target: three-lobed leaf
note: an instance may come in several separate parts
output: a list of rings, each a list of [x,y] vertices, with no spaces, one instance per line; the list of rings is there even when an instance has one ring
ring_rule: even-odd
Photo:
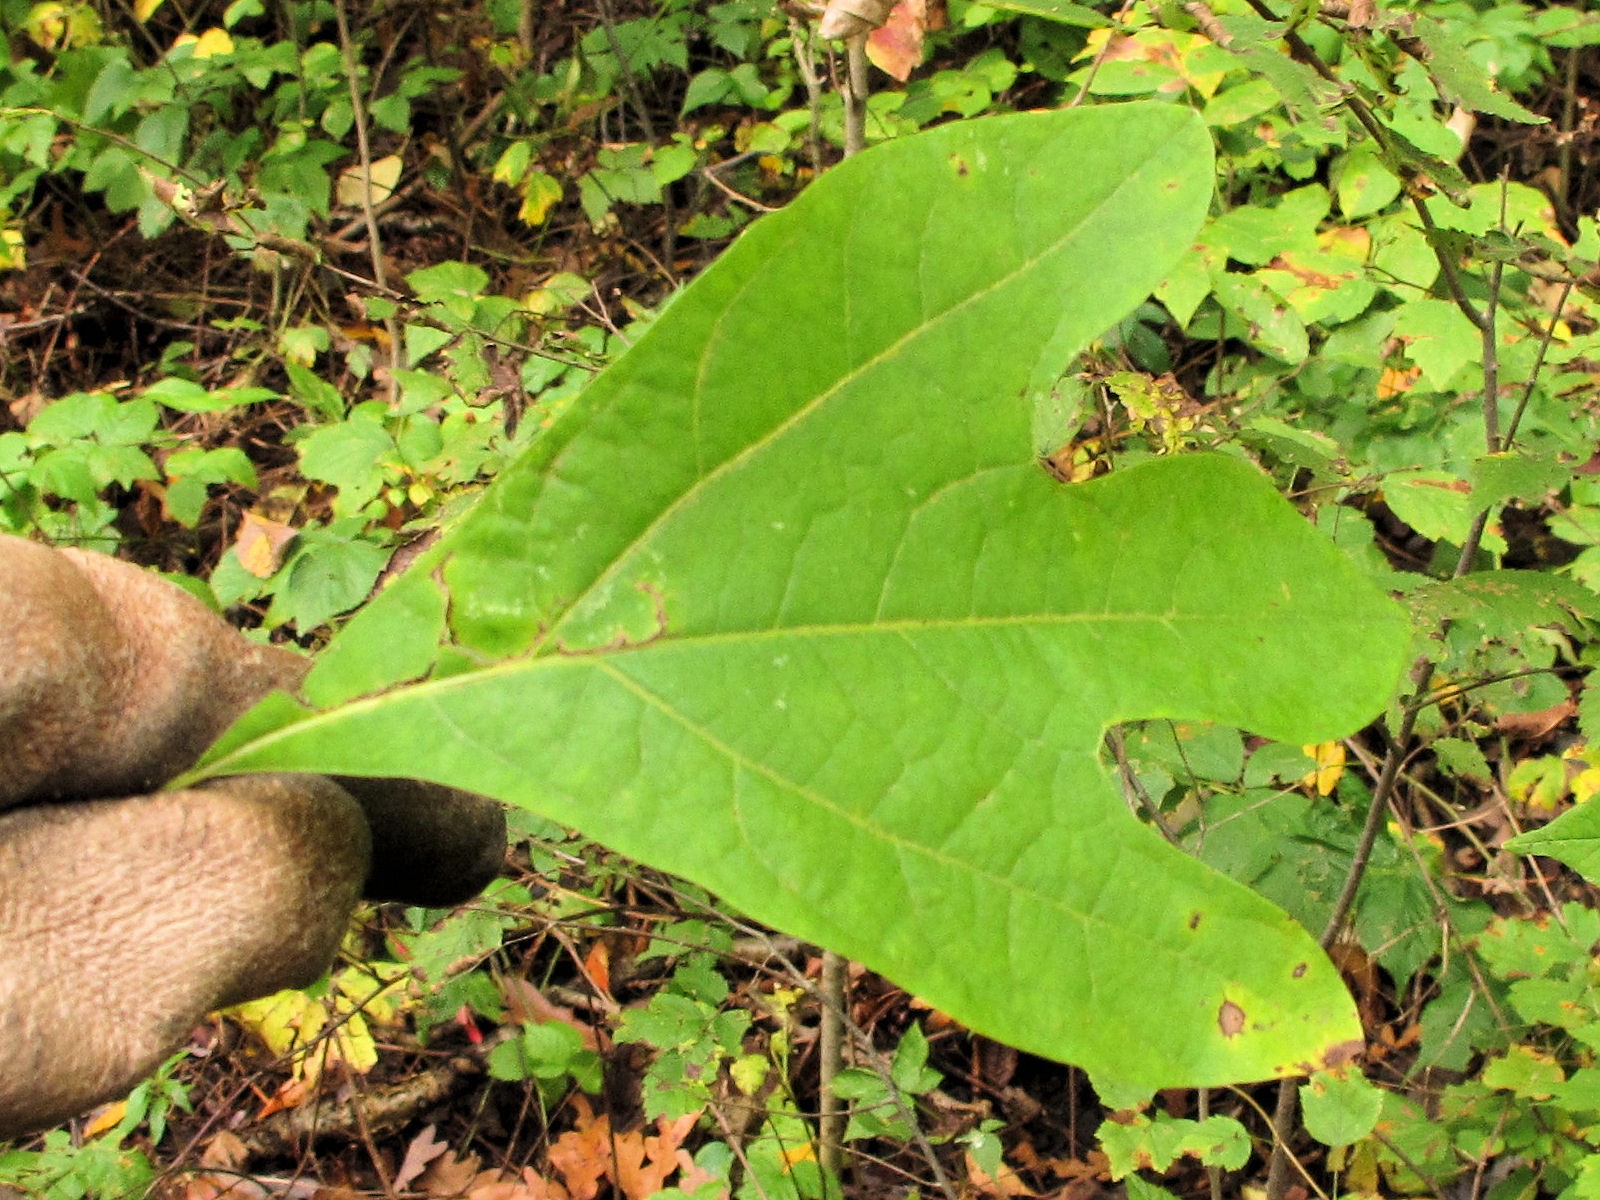
[[[753,226],[509,469],[470,514],[338,638],[307,686],[324,704],[432,673],[424,682],[370,696],[227,750],[212,770],[300,769],[435,778],[526,806],[711,888],[751,915],[865,961],[989,1035],[1140,1087],[1212,1084],[1296,1072],[1340,1057],[1361,1031],[1336,972],[1305,932],[1267,902],[1175,850],[1131,817],[1098,756],[1105,728],[1121,720],[1169,716],[1220,720],[1295,743],[1319,742],[1355,729],[1386,700],[1407,641],[1404,619],[1248,465],[1209,455],[1159,462],[1073,489],[1035,464],[1027,393],[1145,295],[1188,246],[1211,195],[1210,145],[1198,120],[1174,108],[1137,105],[966,122],[882,147],[838,167],[788,209]]]

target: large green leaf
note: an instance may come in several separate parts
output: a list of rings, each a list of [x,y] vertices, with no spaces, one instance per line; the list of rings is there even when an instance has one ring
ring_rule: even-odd
[[[1146,295],[1190,243],[1211,192],[1210,144],[1196,119],[1173,107],[1127,106],[966,122],[869,152],[831,172],[788,209],[753,226],[495,485],[472,512],[337,639],[309,685],[320,703],[433,671],[431,680],[348,704],[227,750],[212,770],[295,769],[418,775],[498,796],[579,828],[626,853],[707,884],[749,914],[868,962],[990,1035],[1136,1086],[1213,1084],[1294,1072],[1337,1057],[1361,1030],[1332,965],[1280,910],[1173,849],[1130,816],[1097,756],[1106,726],[1130,718],[1201,716],[1302,743],[1351,732],[1381,707],[1400,669],[1405,621],[1246,464],[1208,456],[1163,461],[1073,489],[1035,463],[1027,391]]]

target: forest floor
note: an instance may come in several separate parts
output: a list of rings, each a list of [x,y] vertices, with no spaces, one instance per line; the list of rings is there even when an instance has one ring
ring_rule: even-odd
[[[811,1124],[819,1109],[822,953],[743,922],[703,894],[520,815],[501,886],[455,915],[364,910],[331,986],[299,1008],[257,1009],[207,1022],[171,1069],[160,1141],[145,1126],[126,1143],[158,1166],[157,1194],[172,1198],[406,1196],[479,1200],[644,1200],[664,1189],[713,1200],[731,1163],[743,1168],[742,1200],[813,1195]],[[26,266],[0,273],[5,400],[19,430],[51,399],[144,381],[173,344],[210,379],[255,378],[250,323],[302,312],[333,333],[335,351],[379,338],[378,323],[340,292],[350,272],[369,269],[361,212],[347,205],[322,269],[270,274],[233,257],[213,230],[180,226],[147,240],[135,220],[51,179],[33,200]],[[846,1039],[856,1115],[842,1173],[848,1197],[1041,1197],[1082,1200],[1119,1191],[1095,1135],[1108,1115],[1085,1075],[975,1035],[878,976],[848,966]],[[418,186],[382,214],[384,271],[391,280],[444,261],[491,262],[494,294],[547,291],[557,274],[587,282],[544,345],[589,354],[709,263],[724,241],[680,237],[687,212],[720,219],[738,207],[718,180],[681,191],[675,204],[620,205],[599,225],[570,202],[532,233],[515,219],[516,203],[471,187]],[[208,579],[237,540],[243,510],[328,514],[330,490],[301,476],[292,436],[304,410],[289,400],[179,418],[168,433],[245,450],[258,476],[190,525],[172,522],[159,489],[140,482],[115,489],[115,526],[126,556],[167,571]],[[1477,852],[1506,833],[1489,805],[1464,815],[1449,845],[1451,886],[1504,912],[1535,913],[1589,889],[1564,876],[1532,880]],[[1400,992],[1359,946],[1338,952],[1383,1071],[1399,1077],[1418,1040],[1424,980]],[[677,118],[677,93],[639,98],[617,83],[615,126],[579,112],[545,144],[541,161],[576,178],[644,112],[669,128]],[[1245,1195],[1264,1180],[1274,1086],[1167,1094],[1160,1101],[1170,1116],[1235,1115],[1256,1138]],[[500,421],[533,429],[552,416],[522,389],[523,347],[485,355]],[[547,64],[595,29],[591,14],[561,3],[541,7],[531,56]],[[1549,162],[1515,140],[1522,128],[1483,125],[1474,172],[1491,179],[1508,163],[1530,179]],[[1501,730],[1506,754],[1531,757],[1559,746],[1570,706]],[[744,183],[766,189],[741,210],[782,204],[813,172],[801,156]],[[982,31],[944,46],[941,67],[959,67],[1004,44],[1007,34]],[[1204,1167],[1183,1158],[1162,1183],[1183,1197],[1217,1195]],[[390,531],[403,544],[425,533],[418,508],[397,507]],[[1389,549],[1398,565],[1428,548],[1392,520]],[[1306,1139],[1294,1148],[1312,1179],[1328,1179],[1327,1151]],[[518,1046],[524,1023],[571,1030],[569,1040]],[[456,132],[443,122],[400,152],[421,158]],[[916,1099],[913,1113],[874,1092],[872,1080],[892,1079]],[[84,1138],[114,1126],[128,1110],[117,1107],[73,1131]],[[232,609],[245,626],[265,620],[266,601]],[[1009,103],[1027,107],[1026,83]],[[462,101],[480,101],[469,78]]]

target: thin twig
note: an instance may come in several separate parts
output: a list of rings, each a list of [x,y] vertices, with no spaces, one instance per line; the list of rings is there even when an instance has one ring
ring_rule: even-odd
[[[788,17],[792,49],[796,66],[806,93],[809,118],[807,141],[808,156],[814,172],[822,169],[821,115],[822,87],[813,60],[811,39],[807,27],[791,13]]]
[[[819,1038],[819,1163],[823,1170],[825,1187],[842,1189],[844,1108],[836,1086],[844,1061],[843,1049],[846,1015],[843,1006],[847,999],[848,964],[842,956],[832,951],[823,951],[821,968],[821,1012]]]
[[[361,178],[360,192],[362,216],[367,232],[369,254],[374,280],[380,289],[388,286],[381,239],[374,204],[371,149],[368,134],[365,104],[359,84],[359,73],[344,0],[335,0],[334,8],[351,106]],[[391,402],[399,398],[398,372],[405,367],[404,344],[399,321],[392,313],[383,320],[389,343],[389,359],[388,386]]]
[[[866,115],[868,88],[865,49],[866,34],[849,38],[846,44],[847,82],[844,90],[845,112],[845,137],[844,156],[848,158],[865,148]]]

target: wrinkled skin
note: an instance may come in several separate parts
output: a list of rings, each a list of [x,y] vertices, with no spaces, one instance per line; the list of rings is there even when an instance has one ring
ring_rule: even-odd
[[[253,645],[180,589],[150,573],[107,557],[0,536],[0,1140],[48,1127],[131,1090],[161,1062],[207,1012],[278,990],[309,985],[328,967],[360,897],[438,906],[466,901],[494,877],[504,855],[505,815],[492,801],[417,781],[271,775],[215,780],[185,791],[155,790],[184,769],[239,715],[268,692],[296,687],[308,664],[290,651]]]

